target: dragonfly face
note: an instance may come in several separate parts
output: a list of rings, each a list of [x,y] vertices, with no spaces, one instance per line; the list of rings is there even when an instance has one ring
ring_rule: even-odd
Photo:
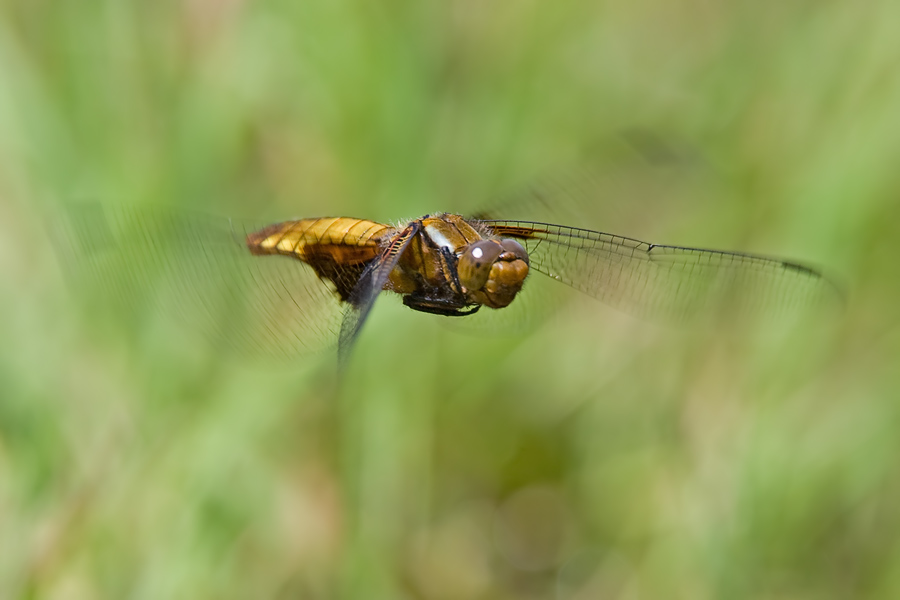
[[[529,290],[525,282],[535,271],[637,316],[690,321],[726,306],[730,314],[767,314],[811,306],[838,297],[834,286],[816,271],[799,263],[749,254],[652,244],[621,236],[584,229],[527,221],[471,219],[445,213],[418,218],[399,228],[358,218],[316,218],[287,221],[262,227],[227,223],[176,212],[142,212],[121,214],[92,207],[88,210],[69,211],[63,220],[70,253],[106,286],[142,301],[152,296],[166,309],[183,315],[231,344],[293,353],[315,350],[337,338],[342,360],[347,354],[378,295],[384,290],[401,296],[405,305],[415,310],[447,316],[471,315],[484,307],[503,311]],[[135,264],[154,269],[169,287],[146,283],[153,278],[135,271]]]
[[[521,289],[529,270],[528,254],[521,244],[511,239],[490,239],[473,243],[466,247],[464,252],[459,256],[457,270],[461,283],[467,290],[472,301],[480,305],[486,305],[492,308],[503,308],[509,305]]]

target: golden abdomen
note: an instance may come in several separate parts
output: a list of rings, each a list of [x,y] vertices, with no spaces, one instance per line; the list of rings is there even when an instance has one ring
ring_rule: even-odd
[[[393,231],[389,226],[368,220],[342,217],[328,217],[282,222],[264,228],[247,236],[246,243],[252,254],[259,255],[280,254],[297,258],[311,264],[317,261],[330,260],[339,264],[356,264],[372,260],[378,253],[380,239],[388,232]]]

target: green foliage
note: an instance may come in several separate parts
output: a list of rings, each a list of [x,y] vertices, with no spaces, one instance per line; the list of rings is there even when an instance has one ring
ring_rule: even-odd
[[[900,597],[900,464],[898,284],[900,97],[898,3],[705,3],[313,1],[57,2],[13,0],[0,4],[0,391],[0,598],[649,598],[890,599]],[[123,322],[73,299],[45,223],[63,203],[87,199],[128,207],[163,205],[247,218],[342,215],[393,221],[441,210],[477,211],[496,197],[583,163],[600,175],[550,198],[563,216],[573,200],[581,216],[559,221],[659,242],[762,252],[825,265],[848,292],[845,310],[776,326],[722,323],[715,331],[678,330],[639,322],[593,301],[566,304],[558,319],[523,336],[491,337],[462,335],[387,298],[378,301],[347,372],[338,382],[332,354],[299,358],[285,366],[237,361],[151,310]]]

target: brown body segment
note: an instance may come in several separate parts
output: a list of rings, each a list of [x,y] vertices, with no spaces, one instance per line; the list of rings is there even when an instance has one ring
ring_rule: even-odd
[[[448,279],[440,254],[440,248],[445,246],[455,253],[469,244],[482,239],[481,235],[462,216],[450,214],[439,214],[432,217],[426,217],[420,220],[422,233],[412,240],[409,247],[390,277],[390,290],[401,294],[412,293],[418,290],[423,284],[437,288],[447,285]]]
[[[346,301],[368,263],[376,257],[385,238],[396,231],[387,225],[367,220],[342,217],[330,217],[297,220],[274,224],[247,236],[246,245],[253,255],[282,255],[296,258],[310,265],[319,277],[333,282],[342,300]]]
[[[251,252],[256,255],[275,254],[294,256],[305,261],[310,254],[330,254],[337,260],[348,260],[355,256],[373,258],[377,253],[380,238],[392,228],[386,225],[362,219],[337,217],[296,220],[274,224],[247,236],[247,245]]]

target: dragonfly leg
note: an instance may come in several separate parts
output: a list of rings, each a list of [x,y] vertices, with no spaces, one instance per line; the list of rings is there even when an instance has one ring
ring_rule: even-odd
[[[441,265],[444,272],[447,276],[447,280],[450,286],[451,291],[464,303],[465,299],[462,286],[459,279],[457,267],[457,258],[449,248],[445,247],[440,248]]]
[[[447,247],[441,247],[439,257],[441,266],[447,285],[445,289],[421,289],[411,294],[405,295],[403,299],[405,305],[418,311],[447,316],[463,316],[474,313],[480,308],[481,304],[472,304],[468,302],[459,278],[456,266],[457,258],[453,252]]]
[[[403,297],[403,301],[404,305],[421,312],[446,316],[464,316],[473,314],[481,308],[480,304],[471,305],[461,304],[457,301],[438,298],[430,298],[425,296],[414,294],[410,294]]]

